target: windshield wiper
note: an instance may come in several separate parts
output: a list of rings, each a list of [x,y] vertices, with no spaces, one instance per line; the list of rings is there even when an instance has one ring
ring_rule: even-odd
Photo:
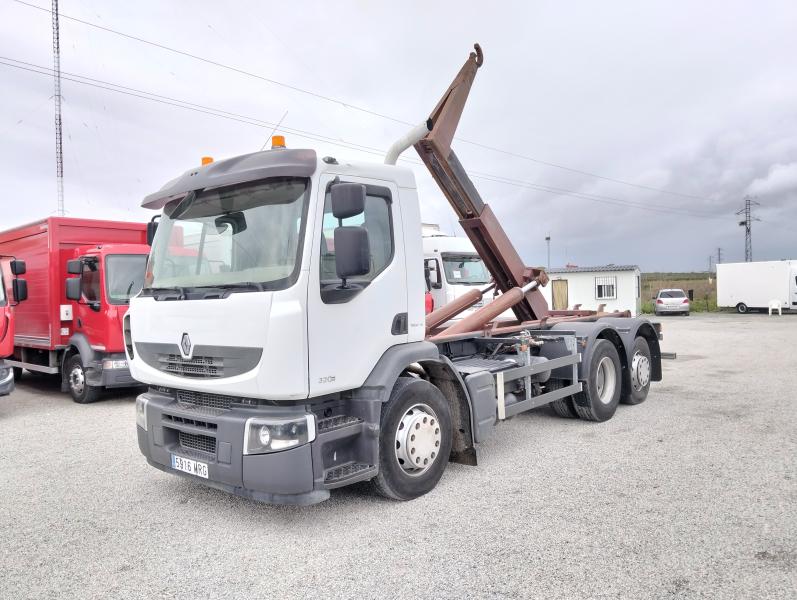
[[[173,286],[171,287],[151,287],[146,289],[154,295],[159,292],[167,292],[172,291],[177,292],[178,296],[177,299],[186,299],[188,291],[186,287]]]
[[[222,284],[211,285],[205,286],[200,286],[203,287],[225,289],[253,289],[259,291],[264,291],[264,285],[258,282],[238,282],[240,283]]]

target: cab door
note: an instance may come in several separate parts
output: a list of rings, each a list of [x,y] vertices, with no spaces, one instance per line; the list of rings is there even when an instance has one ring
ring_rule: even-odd
[[[342,284],[336,273],[334,239],[338,221],[332,214],[329,189],[333,179],[331,175],[321,177],[313,229],[307,304],[308,308],[309,386],[311,397],[360,387],[383,353],[392,346],[407,342],[408,319],[407,268],[403,243],[403,228],[397,187],[389,182],[368,180],[355,177],[340,177],[340,183],[359,183],[367,186],[364,212],[342,220],[342,226],[364,227],[368,236],[369,272],[346,284],[359,286],[359,290],[350,295],[341,295],[338,291]],[[419,270],[421,265],[415,264],[410,267]]]
[[[10,267],[10,259],[2,258],[0,260],[0,358],[11,356],[14,350],[14,327],[11,284],[12,278]]]
[[[99,345],[104,347],[107,321],[104,311],[106,304],[102,301],[103,293],[103,285],[102,276],[103,268],[101,256],[81,257],[81,300],[75,303],[74,318],[74,327],[75,333],[81,333],[86,336],[92,346]]]

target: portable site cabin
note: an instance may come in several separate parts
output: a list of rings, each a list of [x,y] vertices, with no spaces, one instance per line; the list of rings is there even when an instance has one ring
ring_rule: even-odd
[[[596,310],[600,304],[605,304],[605,311],[629,310],[633,317],[641,313],[641,275],[638,265],[608,265],[592,267],[581,267],[573,266],[545,269],[551,281],[541,291],[551,307],[555,310],[564,310],[580,304],[582,309]]]

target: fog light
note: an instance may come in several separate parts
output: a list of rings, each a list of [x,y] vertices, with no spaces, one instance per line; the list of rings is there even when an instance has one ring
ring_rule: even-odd
[[[276,452],[297,447],[313,441],[315,437],[315,419],[313,414],[306,414],[287,418],[251,418],[247,420],[244,433],[244,443],[243,454],[248,455]]]
[[[260,426],[259,434],[259,438],[260,444],[264,447],[268,447],[270,443],[271,439],[271,434],[267,425]]]
[[[102,362],[102,366],[103,370],[122,369],[127,369],[128,365],[126,360],[120,360],[104,359]]]
[[[138,427],[140,427],[145,431],[147,431],[147,416],[146,411],[148,400],[144,395],[141,395],[136,398],[136,423]]]

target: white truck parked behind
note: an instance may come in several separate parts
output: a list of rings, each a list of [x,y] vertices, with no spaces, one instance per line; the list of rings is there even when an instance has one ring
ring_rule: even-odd
[[[432,490],[450,461],[476,465],[476,447],[506,418],[548,404],[560,415],[594,421],[610,420],[620,403],[639,404],[647,397],[651,382],[662,379],[658,332],[652,322],[620,312],[550,311],[538,288],[548,281],[543,270],[525,267],[488,204],[481,199],[450,145],[482,55],[478,45],[428,119],[395,143],[382,164],[366,164],[284,147],[232,158],[189,170],[143,200],[143,206],[163,211],[160,223],[149,227],[152,246],[143,290],[131,303],[123,325],[128,361],[136,379],[150,386],[136,401],[138,447],[152,466],[242,496],[268,502],[306,504],[328,499],[331,489],[369,479],[384,496],[408,501]],[[396,166],[398,155],[413,145],[448,199],[501,294],[491,302],[445,328],[439,327],[482,297],[478,287],[424,317],[423,251],[419,200],[412,170]],[[188,254],[196,257],[196,269],[176,274],[169,263]],[[205,249],[213,246],[215,269],[202,269]],[[509,308],[516,318],[509,323],[493,319]],[[177,240],[191,240],[192,248],[179,247]]]
[[[751,310],[767,310],[772,301],[777,301],[783,310],[797,310],[797,260],[783,260],[779,261],[766,261],[717,264],[717,307],[735,308],[738,313],[744,314]]]
[[[431,293],[433,301],[433,308],[438,308],[454,301],[475,287],[484,288],[491,284],[492,276],[470,241],[466,238],[445,235],[440,231],[439,226],[431,224],[423,224],[422,229],[423,237],[424,271],[427,287]],[[461,318],[473,312],[491,300],[493,295],[484,293],[481,299],[468,309],[459,314],[455,319]]]

